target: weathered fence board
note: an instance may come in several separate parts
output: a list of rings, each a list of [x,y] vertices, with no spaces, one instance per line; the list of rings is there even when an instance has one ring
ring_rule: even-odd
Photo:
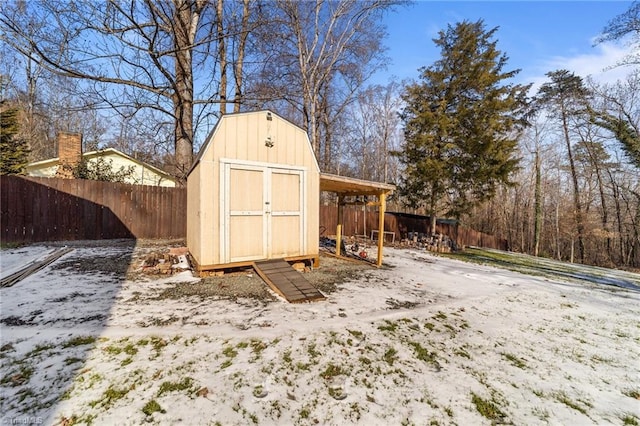
[[[0,180],[1,236],[3,242],[29,242],[63,240],[130,238],[183,238],[186,234],[186,189],[133,185],[85,180],[2,176]]]

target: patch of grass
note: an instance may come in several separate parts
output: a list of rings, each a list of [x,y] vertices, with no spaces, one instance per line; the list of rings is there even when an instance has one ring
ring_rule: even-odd
[[[640,389],[636,389],[632,390],[625,390],[621,392],[626,396],[636,399],[640,400]]]
[[[178,382],[172,382],[166,381],[162,383],[158,391],[157,396],[159,397],[167,393],[177,391],[182,391],[191,389],[193,386],[193,379],[189,377],[185,377],[182,381]]]
[[[301,362],[297,362],[296,365],[296,370],[299,371],[309,371],[310,369],[311,364],[309,364]]]
[[[443,320],[447,319],[447,315],[444,313],[440,311],[438,311],[438,313],[433,317],[436,319]]]
[[[25,359],[37,356],[43,352],[51,349],[55,348],[55,345],[51,344],[37,344],[36,347],[25,355]]]
[[[257,357],[255,358],[259,358],[262,351],[266,349],[267,348],[267,344],[262,341],[258,339],[252,339],[250,344],[253,354]]]
[[[283,361],[287,363],[287,364],[291,364],[293,360],[291,356],[291,350],[287,349],[289,350],[284,351],[283,356]]]
[[[392,333],[396,331],[399,325],[395,322],[387,320],[383,320],[385,324],[378,326],[378,329],[382,331],[387,331]]]
[[[443,326],[451,332],[451,337],[455,337],[456,333],[457,335],[458,330],[457,330],[452,326],[449,324],[443,324]]]
[[[398,359],[397,355],[397,351],[394,347],[389,347],[385,352],[382,359],[390,365],[393,365],[394,361]]]
[[[424,327],[430,331],[433,331],[435,329],[435,325],[432,323],[428,322],[424,324]]]
[[[6,343],[0,347],[0,353],[10,352],[11,351],[15,351],[15,349],[12,343]]]
[[[319,357],[319,356],[323,354],[317,350],[316,347],[315,343],[311,343],[307,348],[307,353],[313,358]]]
[[[359,360],[361,364],[366,365],[366,366],[371,365],[372,361],[369,358],[365,357],[360,357]]]
[[[595,355],[591,357],[591,360],[598,363],[609,364],[613,364],[614,362],[613,360],[609,358],[605,358],[598,355]]]
[[[238,352],[231,346],[227,346],[223,349],[222,354],[229,358],[235,358],[238,354]]]
[[[546,409],[538,407],[534,407],[532,411],[533,414],[537,417],[541,419],[541,420],[548,421],[549,417],[550,417],[549,413]]]
[[[521,369],[525,369],[527,367],[525,362],[520,358],[510,353],[501,353],[501,355],[513,365]]]
[[[64,360],[64,364],[68,366],[69,365],[74,364],[79,362],[83,362],[81,358],[73,357],[69,357]]]
[[[562,391],[558,391],[553,394],[554,399],[559,402],[585,415],[587,415],[586,409],[570,398],[566,393]],[[584,405],[590,405],[589,403]],[[580,401],[584,403],[584,401]]]
[[[357,421],[361,419],[361,408],[357,402],[355,402],[350,405],[351,414],[350,412],[350,416],[353,420],[354,417],[356,421]]]
[[[24,364],[20,364],[17,370],[14,370],[5,376],[0,380],[0,385],[8,385],[13,387],[22,385],[30,381],[34,371],[32,367]]]
[[[244,349],[248,347],[249,346],[249,342],[243,341],[244,342],[240,342],[235,346],[239,349]]]
[[[471,393],[472,398],[472,402],[475,406],[477,411],[484,417],[490,420],[497,420],[501,419],[505,417],[505,415],[496,404],[492,401],[486,400],[474,393]]]
[[[227,368],[233,364],[233,361],[231,359],[227,359],[222,363],[220,368],[222,369],[226,369]]]
[[[336,376],[342,375],[347,373],[341,366],[330,363],[326,368],[320,375],[322,378],[326,380]]]
[[[123,366],[125,366],[131,364],[133,362],[133,358],[132,357],[128,357],[122,361],[120,365]]]
[[[623,425],[634,426],[639,426],[640,424],[638,421],[638,419],[635,415],[627,413],[625,413],[620,417],[623,423]]]
[[[32,389],[28,388],[23,388],[16,394],[19,395],[18,402],[18,403],[22,403],[26,398],[31,397],[35,397],[36,395]]]
[[[122,351],[123,350],[121,347],[113,345],[112,345],[105,347],[103,350],[107,353],[111,355],[119,355]]]
[[[119,389],[109,386],[109,388],[105,391],[100,399],[89,402],[89,405],[93,408],[97,406],[100,406],[106,409],[110,408],[114,404],[118,401],[126,396],[131,389],[132,388],[127,388]]]
[[[362,339],[364,335],[363,332],[357,330],[353,330],[347,329],[347,332],[353,336],[358,339]]]
[[[77,336],[63,343],[62,347],[66,349],[67,348],[93,344],[97,341],[95,336]]]
[[[414,350],[417,359],[430,363],[435,363],[437,362],[436,358],[436,354],[434,352],[430,352],[419,343],[417,342],[407,342]]]
[[[471,357],[469,353],[464,349],[463,348],[459,348],[454,351],[454,353],[455,355],[463,357],[469,359],[471,359]]]
[[[155,357],[154,358],[158,357],[162,351],[162,349],[168,345],[168,342],[162,338],[157,336],[153,336],[150,338],[150,342],[155,353]]]
[[[299,415],[301,419],[308,419],[311,413],[308,407],[305,407],[301,409]]]
[[[150,416],[154,413],[156,412],[165,413],[166,411],[160,406],[158,402],[153,399],[152,400],[146,403],[142,410],[145,415]]]
[[[132,356],[136,354],[137,354],[138,350],[132,343],[128,343],[123,349],[123,352],[128,355]]]
[[[263,385],[260,384],[255,386],[252,393],[254,397],[259,398],[261,398],[265,396],[266,395],[265,390]]]
[[[273,417],[280,418],[282,414],[282,409],[280,404],[278,400],[273,400],[271,403],[271,408],[269,412],[269,414]]]

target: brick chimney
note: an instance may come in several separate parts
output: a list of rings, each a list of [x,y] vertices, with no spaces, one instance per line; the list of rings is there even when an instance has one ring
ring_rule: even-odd
[[[80,133],[59,132],[57,137],[58,147],[59,166],[57,170],[56,177],[65,178],[73,178],[72,169],[81,161],[82,155],[82,134]]]

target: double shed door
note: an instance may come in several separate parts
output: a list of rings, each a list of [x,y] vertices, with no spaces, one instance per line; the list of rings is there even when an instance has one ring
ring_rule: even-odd
[[[297,169],[240,163],[223,163],[224,195],[221,201],[223,217],[221,233],[222,237],[221,252],[225,263],[264,259],[279,258],[304,254],[306,250],[305,231],[305,199],[304,186],[305,172],[301,169]]]

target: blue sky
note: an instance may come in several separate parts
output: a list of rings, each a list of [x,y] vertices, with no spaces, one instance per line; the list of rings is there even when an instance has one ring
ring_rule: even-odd
[[[627,10],[633,2],[625,1],[433,1],[419,0],[388,15],[386,20],[388,35],[386,43],[391,61],[387,70],[377,74],[374,82],[384,84],[391,79],[418,78],[418,68],[430,65],[441,56],[433,41],[439,30],[446,29],[447,25],[466,20],[474,22],[483,18],[487,29],[499,27],[495,36],[498,41],[498,48],[509,57],[506,70],[521,69],[517,82],[541,84],[545,79],[545,73],[562,68],[568,69],[584,77],[590,75],[602,82],[611,82],[625,75],[629,70],[620,68],[609,71],[602,71],[608,66],[615,64],[628,50],[622,43],[610,43],[593,46],[593,41],[611,19]]]

